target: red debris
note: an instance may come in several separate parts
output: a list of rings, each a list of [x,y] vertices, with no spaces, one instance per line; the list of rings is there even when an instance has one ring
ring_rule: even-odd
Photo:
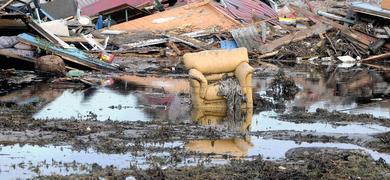
[[[245,22],[250,23],[252,22],[254,17],[255,18],[265,20],[270,20],[268,21],[274,24],[278,24],[278,19],[277,21],[278,16],[276,11],[275,11],[270,7],[266,4],[260,1],[244,0],[224,0],[226,7],[222,5],[219,6],[220,9],[239,20],[241,20]]]
[[[91,16],[96,15],[100,12],[120,6],[125,4],[138,8],[144,6],[148,4],[151,4],[155,1],[153,0],[100,0],[96,2],[86,6],[81,9],[81,14],[85,16]]]

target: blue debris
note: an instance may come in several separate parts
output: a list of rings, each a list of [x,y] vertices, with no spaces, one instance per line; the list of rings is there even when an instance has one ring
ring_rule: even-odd
[[[102,29],[103,27],[103,16],[101,15],[99,15],[95,28],[96,28],[96,30]]]
[[[233,49],[238,48],[237,43],[233,40],[223,40],[225,41],[221,41],[220,44],[221,49]]]

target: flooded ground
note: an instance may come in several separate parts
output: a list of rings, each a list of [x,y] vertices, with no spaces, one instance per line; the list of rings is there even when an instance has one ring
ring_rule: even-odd
[[[93,175],[104,176],[108,174],[93,174],[101,171],[112,175],[119,170],[126,177],[132,177],[134,169],[152,169],[157,167],[165,169],[178,168],[203,165],[207,167],[229,164],[231,160],[245,160],[256,161],[259,156],[268,161],[284,166],[292,162],[288,152],[293,149],[306,148],[335,148],[343,150],[358,150],[365,161],[367,156],[373,162],[384,162],[385,166],[390,163],[390,149],[388,135],[390,128],[390,107],[388,73],[356,69],[353,73],[337,69],[331,72],[322,70],[293,68],[285,70],[294,80],[300,91],[293,97],[280,100],[286,106],[267,109],[258,106],[252,111],[245,112],[246,117],[243,123],[221,117],[209,117],[203,112],[191,108],[189,83],[186,77],[175,76],[167,77],[126,75],[122,76],[117,75],[107,79],[108,83],[98,87],[78,89],[72,88],[60,88],[39,83],[0,96],[2,104],[2,116],[0,140],[0,177],[9,178],[17,177],[24,178],[56,175],[65,176]],[[267,92],[272,81],[272,76],[256,76],[253,80],[253,89],[256,96],[276,104],[277,100]],[[324,112],[317,109],[324,109],[330,112]]]
[[[2,159],[1,168],[2,177],[7,179],[15,177],[26,178],[33,176],[46,176],[54,174],[69,175],[87,173],[92,171],[97,168],[106,167],[112,167],[120,170],[129,169],[135,166],[142,169],[146,169],[153,166],[157,161],[163,168],[168,164],[175,167],[194,166],[201,162],[206,165],[227,164],[230,159],[245,159],[249,160],[259,156],[263,157],[268,160],[281,160],[286,158],[285,154],[291,149],[298,148],[307,148],[311,147],[328,148],[351,149],[363,150],[375,160],[383,159],[388,163],[390,160],[390,155],[385,153],[381,153],[356,145],[345,143],[308,143],[306,142],[298,143],[294,141],[286,140],[266,139],[254,137],[213,140],[195,140],[184,142],[178,141],[170,143],[148,143],[143,146],[151,148],[146,151],[116,154],[100,153],[91,148],[84,150],[72,150],[72,146],[59,146],[47,145],[43,146],[33,145],[4,145],[0,146]],[[171,150],[182,151],[183,154],[188,153],[188,156],[183,158],[178,162],[174,162],[170,158],[176,154]],[[196,153],[213,154],[208,159],[196,156],[190,152]]]

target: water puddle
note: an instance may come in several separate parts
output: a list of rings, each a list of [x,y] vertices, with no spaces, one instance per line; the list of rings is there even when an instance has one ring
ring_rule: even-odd
[[[32,103],[39,103],[38,110],[33,117],[37,119],[81,119],[125,121],[167,121],[184,122],[197,121],[194,117],[194,110],[190,109],[189,84],[187,79],[179,78],[153,77],[123,76],[115,80],[113,85],[82,90],[48,88],[47,86],[41,85],[29,87],[0,97],[0,102],[12,102],[20,105]],[[356,114],[367,113],[372,114],[377,117],[381,117],[390,118],[390,100],[384,100],[377,97],[378,101],[366,104],[360,104],[355,96],[340,96],[335,93],[335,88],[329,87],[327,82],[321,77],[316,79],[311,76],[301,74],[293,76],[297,84],[301,89],[294,99],[286,102],[288,111],[294,107],[303,107],[310,112],[314,112],[318,108],[323,108],[329,110],[339,110],[343,112]],[[336,126],[325,123],[295,123],[282,121],[278,120],[276,112],[255,112],[250,122],[252,131],[287,130],[306,131],[312,131],[328,133],[379,133],[389,131],[389,128],[377,125],[362,124],[354,123],[340,126]],[[266,78],[253,79],[254,92],[264,95],[272,79]]]
[[[181,98],[175,94],[147,93],[142,93],[134,92],[127,94],[122,94],[111,89],[105,88],[101,88],[99,89],[93,89],[93,92],[75,91],[67,90],[54,101],[46,105],[37,113],[33,117],[37,119],[57,118],[58,119],[94,119],[102,121],[106,120],[125,121],[139,121],[162,120],[168,121],[172,114],[168,114],[171,108],[177,108],[186,102],[181,102]],[[182,115],[181,113],[176,116]]]
[[[191,151],[204,153],[227,154],[234,156],[241,157],[251,157],[261,155],[263,158],[271,160],[279,160],[285,158],[285,153],[289,150],[293,148],[304,147],[336,148],[345,149],[356,149],[363,150],[372,156],[376,160],[383,158],[388,163],[390,163],[390,155],[385,153],[380,153],[376,151],[365,148],[357,145],[344,143],[327,143],[313,142],[315,143],[301,142],[300,143],[290,140],[286,140],[266,139],[259,137],[254,136],[244,139],[238,138],[218,140],[198,140],[187,142],[185,145],[186,150]]]
[[[333,147],[343,149],[358,149],[363,150],[369,154],[375,159],[383,158],[386,162],[390,162],[390,155],[381,153],[352,144],[338,143],[311,143],[303,142],[299,143],[288,140],[265,139],[252,136],[254,137],[211,140],[192,140],[185,142],[178,141],[165,143],[150,143],[144,144],[144,147],[163,148],[158,151],[145,151],[133,153],[117,154],[111,154],[99,153],[92,149],[74,151],[70,146],[55,146],[49,145],[45,146],[27,145],[0,145],[0,177],[7,179],[18,178],[28,178],[49,175],[55,175],[86,174],[94,168],[103,168],[112,166],[119,170],[128,169],[134,166],[144,169],[149,167],[153,164],[158,163],[164,167],[175,166],[194,166],[200,163],[204,163],[208,165],[224,164],[229,162],[230,158],[226,158],[225,155],[229,155],[233,158],[248,159],[260,155],[264,158],[270,160],[280,160],[285,158],[285,153],[292,148],[303,147]],[[172,161],[171,157],[175,157],[172,153],[179,150],[186,152],[189,154],[181,158],[179,162]],[[211,154],[206,160],[204,156],[191,155],[191,152]]]
[[[132,166],[136,166],[140,168],[145,168],[150,166],[150,165],[147,159],[153,156],[162,157],[164,156],[169,157],[170,153],[165,151],[157,152],[146,152],[119,154],[111,154],[99,153],[92,149],[82,150],[78,151],[72,150],[70,146],[55,146],[49,145],[45,146],[27,145],[12,145],[8,146],[0,145],[0,157],[1,161],[0,166],[0,178],[5,179],[21,178],[23,179],[37,176],[41,176],[57,174],[64,175],[88,173],[93,168],[113,166],[119,169],[126,169]],[[167,143],[165,144],[153,144],[154,147],[175,148],[179,148],[183,145],[180,143]]]
[[[346,78],[349,76],[341,77],[336,77],[330,78],[325,75],[317,74],[313,75],[313,72],[307,73],[300,73],[294,72],[290,74],[293,78],[296,84],[301,89],[292,100],[286,102],[287,109],[290,110],[294,107],[299,107],[303,108],[309,112],[315,112],[317,108],[326,109],[329,111],[339,111],[354,114],[371,114],[375,117],[390,118],[390,100],[382,97],[389,97],[390,93],[390,84],[385,81],[387,77],[379,77],[380,81],[372,78],[366,79],[363,83],[358,80],[352,81],[348,83],[341,79]],[[272,81],[272,78],[263,78],[259,79],[254,79],[254,92],[264,96]]]
[[[274,131],[281,130],[304,131],[311,131],[321,133],[340,133],[349,134],[347,133],[356,134],[366,134],[381,133],[385,132],[390,131],[390,128],[378,125],[372,124],[349,123],[344,125],[334,125],[327,123],[318,122],[314,123],[297,123],[278,120],[277,117],[278,114],[272,111],[265,111],[253,116],[253,120],[251,126],[251,131]]]
[[[84,119],[127,121],[147,121],[154,120],[169,121],[182,120],[186,121],[191,120],[191,112],[189,96],[185,97],[180,95],[189,92],[189,85],[187,79],[126,76],[116,82],[113,86],[94,88],[84,90],[60,89],[53,89],[43,86],[35,87],[29,87],[5,96],[0,97],[0,102],[14,102],[18,104],[27,104],[33,102],[41,102],[42,106],[34,116],[37,119],[45,119],[60,118],[69,119],[73,118]],[[368,113],[378,117],[390,118],[390,100],[384,100],[377,102],[366,104],[359,104],[355,98],[346,96],[336,96],[333,88],[329,88],[323,83],[309,80],[299,76],[295,78],[298,85],[302,90],[297,94],[293,100],[286,102],[287,108],[298,107],[303,107],[310,112],[314,112],[317,108],[321,108],[329,110],[338,110],[344,112],[356,114]],[[253,79],[254,92],[264,95],[270,81],[270,79]]]

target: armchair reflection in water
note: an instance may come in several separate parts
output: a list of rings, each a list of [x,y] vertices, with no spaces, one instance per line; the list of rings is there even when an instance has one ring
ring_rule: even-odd
[[[184,55],[184,63],[189,72],[191,90],[192,110],[192,119],[202,125],[223,125],[230,131],[240,132],[246,134],[249,132],[253,114],[252,85],[252,77],[253,69],[248,63],[248,54],[245,48],[230,50],[219,50],[205,51],[197,53],[191,53]],[[205,153],[228,154],[239,157],[246,156],[248,151],[252,146],[249,135],[244,137],[237,137],[228,139],[212,140],[193,140],[186,143],[185,148],[190,151]],[[227,87],[224,81],[229,78],[234,80],[230,81]],[[228,92],[222,92],[224,90],[223,85]]]
[[[225,139],[197,140],[192,140],[188,141],[185,145],[186,150],[190,151],[203,153],[228,154],[235,157],[245,157],[250,148],[254,147],[251,142],[250,137],[247,133],[250,129],[251,121],[252,123],[253,110],[252,108],[240,110],[241,119],[234,119],[234,116],[229,116],[227,112],[227,107],[203,108],[194,108],[192,112],[192,118],[200,124],[205,125],[222,125],[226,126],[229,130],[242,132],[245,135],[237,137]]]

